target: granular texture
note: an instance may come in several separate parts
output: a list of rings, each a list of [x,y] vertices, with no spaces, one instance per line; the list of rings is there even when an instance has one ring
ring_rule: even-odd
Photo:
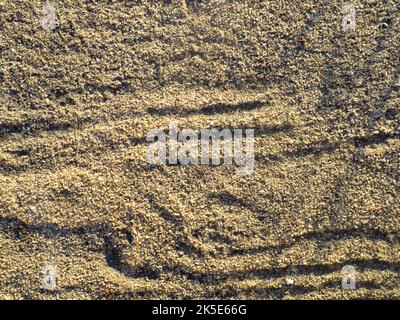
[[[43,23],[43,2],[36,0],[1,0],[0,11],[0,299],[336,299],[400,297],[400,139],[400,1],[391,0],[318,1],[314,0],[258,1],[244,0],[84,1],[62,0],[52,2],[56,12],[55,28]],[[255,167],[252,175],[238,176],[233,165],[150,165],[146,158],[146,134],[153,128],[167,130],[172,120],[182,128],[253,128],[255,132]],[[349,265],[356,267],[356,290],[342,289],[342,268]],[[343,30],[343,8],[348,3],[356,8],[356,30]],[[49,278],[48,289],[41,282]]]

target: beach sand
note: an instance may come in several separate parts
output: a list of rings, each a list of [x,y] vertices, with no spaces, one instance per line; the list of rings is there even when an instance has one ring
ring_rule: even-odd
[[[343,7],[348,1],[214,1],[52,1],[57,17],[54,29],[43,24],[43,2],[35,0],[2,0],[0,4],[0,299],[313,299],[400,298],[400,126],[400,16],[399,1],[352,0],[357,13],[355,30],[342,30]],[[235,175],[235,165],[150,165],[146,158],[146,133],[155,128],[167,130],[172,121],[180,128],[234,128],[255,130],[255,163],[253,175]],[[342,289],[342,267],[355,267],[356,290]],[[56,287],[52,291],[43,287],[46,266],[56,273]]]

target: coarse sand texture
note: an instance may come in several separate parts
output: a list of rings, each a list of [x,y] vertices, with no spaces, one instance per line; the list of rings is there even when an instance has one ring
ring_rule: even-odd
[[[152,0],[96,0],[76,1],[0,0],[0,299],[309,299],[400,298],[400,2],[396,0],[281,0]],[[205,165],[155,165],[148,162],[146,135],[153,129],[167,130],[173,122],[180,129],[254,129],[254,171],[247,175],[235,174],[235,164]],[[346,289],[342,281],[348,269],[354,271],[356,289]],[[352,15],[356,24],[346,23],[346,15]]]

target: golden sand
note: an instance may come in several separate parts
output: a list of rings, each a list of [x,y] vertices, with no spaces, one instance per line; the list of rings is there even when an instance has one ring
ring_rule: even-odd
[[[352,0],[357,10],[357,30],[344,32],[341,26],[343,1],[224,1],[220,0],[200,1],[52,1],[57,11],[57,28],[51,31],[41,26],[43,2],[35,0],[2,0],[0,10],[0,298],[5,299],[311,299],[400,298],[400,160],[399,95],[400,79],[400,2],[393,0]],[[255,170],[251,176],[236,176],[233,166],[150,166],[147,162],[145,136],[153,128],[167,129],[172,120],[181,128],[255,128]],[[342,290],[342,268],[350,264],[357,269],[357,290]],[[57,269],[57,289],[43,290],[43,267],[50,265]]]

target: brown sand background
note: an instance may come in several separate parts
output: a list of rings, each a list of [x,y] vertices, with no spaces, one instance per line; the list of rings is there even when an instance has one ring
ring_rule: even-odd
[[[352,0],[357,10],[357,31],[344,33],[341,27],[341,8],[349,1],[221,1],[53,1],[58,13],[58,27],[53,31],[41,28],[42,2],[35,0],[0,0],[0,298],[5,299],[187,299],[191,298],[230,299],[305,299],[400,298],[399,119],[400,1]],[[154,128],[167,128],[172,119],[182,128],[256,128],[255,173],[244,178],[234,174],[234,166],[149,166],[146,161],[145,133]],[[57,267],[59,287],[53,293],[41,290],[41,268],[50,263]],[[351,264],[357,268],[357,290],[341,290],[341,267]]]

